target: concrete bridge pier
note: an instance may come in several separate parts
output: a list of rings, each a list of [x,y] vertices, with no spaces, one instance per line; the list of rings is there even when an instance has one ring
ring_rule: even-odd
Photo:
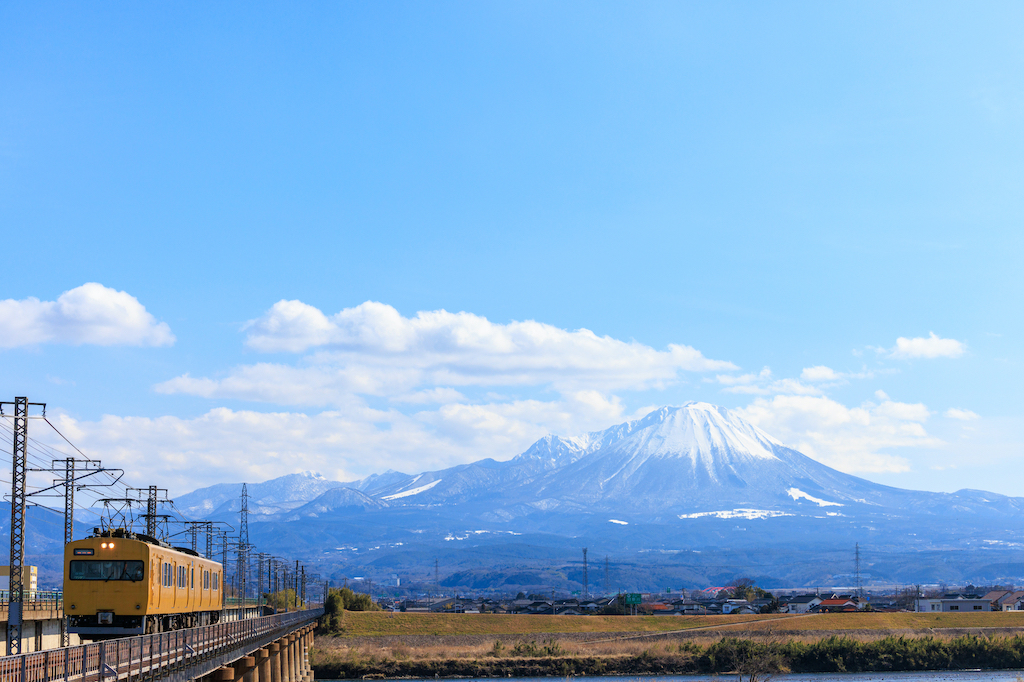
[[[206,677],[215,682],[233,682],[235,679],[235,672],[234,668],[225,666],[218,669]]]
[[[308,652],[305,628],[296,633],[297,677],[297,682],[307,682],[309,670],[307,656]]]
[[[282,663],[281,646],[279,642],[270,643],[267,648],[270,654],[270,682],[283,682],[282,675]]]
[[[232,664],[235,671],[234,680],[244,682],[258,682],[258,674],[256,671],[256,660],[254,656],[246,656],[239,659]]]
[[[307,626],[291,634],[283,636],[248,655],[240,657],[230,664],[223,666],[200,678],[195,682],[312,682],[314,677],[309,661],[309,650],[313,641],[313,626]]]
[[[295,669],[294,635],[287,635],[283,640],[283,650],[285,674],[283,682],[296,682]]]
[[[270,663],[270,654],[267,648],[262,648],[253,653],[256,659],[257,675],[257,682],[271,682]]]
[[[314,640],[314,628],[311,626],[306,628],[304,635],[305,642],[304,649],[304,662],[306,674],[306,682],[313,682],[314,676],[310,661],[310,652],[313,646]]]

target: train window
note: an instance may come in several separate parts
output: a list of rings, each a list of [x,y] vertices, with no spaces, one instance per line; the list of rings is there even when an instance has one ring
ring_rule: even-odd
[[[190,572],[190,589],[194,589],[195,587],[195,569],[191,567]]]
[[[220,577],[220,573],[214,573],[212,582],[213,586],[212,588],[214,591],[219,590]]]
[[[71,580],[116,580],[141,581],[144,576],[144,563],[140,561],[72,560],[70,564],[69,576]]]
[[[205,570],[203,572],[203,590],[210,590],[210,572]]]
[[[183,588],[187,587],[187,568],[184,566],[179,566],[177,570],[177,588]]]
[[[166,587],[173,587],[173,569],[171,564],[164,562],[163,565],[163,578],[162,585]]]

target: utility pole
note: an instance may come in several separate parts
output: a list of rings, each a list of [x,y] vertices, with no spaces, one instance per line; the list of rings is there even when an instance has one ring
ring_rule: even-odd
[[[606,554],[605,563],[604,588],[605,593],[606,597],[610,591],[609,570],[609,559]]]
[[[160,502],[168,503],[167,490],[151,484],[147,489],[137,489],[139,493],[146,493],[146,513],[142,515],[146,523],[146,535],[155,539],[167,540],[167,520],[171,517],[167,514],[158,514],[158,506]],[[164,525],[164,532],[160,534],[160,526],[161,520]],[[164,499],[159,499],[162,491]],[[129,511],[132,506],[129,504]]]
[[[588,567],[587,558],[588,548],[584,547],[582,551],[583,551],[584,566],[583,579],[583,598],[585,601],[588,597]]]
[[[24,555],[25,507],[26,488],[28,411],[29,405],[41,405],[45,417],[45,403],[29,403],[27,397],[16,397],[14,401],[12,462],[12,483],[10,537],[9,598],[7,632],[7,655],[21,654],[21,642],[24,594],[23,575]]]
[[[299,610],[300,605],[299,600],[299,570],[299,561],[296,559],[295,564],[294,586],[296,606],[296,610]]]
[[[73,541],[74,496],[75,460],[69,456],[65,461],[65,512],[64,519],[65,523],[64,538],[65,545]],[[70,646],[69,617],[65,615],[60,624],[61,632],[61,646],[65,648]]]
[[[65,459],[65,481],[64,485],[65,491],[65,522],[64,539],[65,545],[73,540],[74,495],[75,466],[75,462],[74,458],[69,457]]]
[[[279,584],[282,598],[284,602],[285,612],[289,611],[290,605],[288,594],[288,564],[281,560],[279,567],[280,572],[279,577]]]
[[[261,600],[263,592],[263,561],[264,553],[257,553],[256,557],[257,571],[257,591],[256,589],[257,606],[261,605]],[[262,607],[260,610],[262,616]]]
[[[272,558],[268,560],[268,567],[269,577],[268,575],[269,588],[274,597],[274,613],[276,614],[278,610],[278,601],[279,597],[278,592],[278,573],[273,560]]]
[[[435,556],[435,587],[436,593],[434,594],[438,597],[440,596],[439,575],[438,559]]]
[[[246,579],[248,556],[248,499],[247,486],[244,482],[242,485],[240,515],[240,529],[238,554],[238,583],[240,587],[241,605],[239,620],[245,619]]]
[[[302,593],[301,595],[302,599],[302,603],[305,604],[306,598],[306,577],[305,568],[303,565],[302,570],[302,574],[301,583]]]
[[[146,516],[147,528],[147,535],[151,537],[156,537],[157,519],[157,486],[149,486],[149,493],[147,501],[147,512]]]
[[[856,543],[855,548],[855,566],[856,580],[857,594],[859,599],[863,599],[863,594],[860,569],[860,558],[859,543]]]
[[[213,559],[213,522],[207,521],[204,524],[206,546],[205,557],[211,560]]]

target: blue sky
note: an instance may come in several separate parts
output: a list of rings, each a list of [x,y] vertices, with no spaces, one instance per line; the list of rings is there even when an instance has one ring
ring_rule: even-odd
[[[260,480],[303,468],[350,479],[390,467],[411,472],[486,457],[508,458],[548,431],[568,436],[620,422],[656,405],[699,399],[734,408],[777,437],[830,465],[883,483],[938,491],[972,487],[1014,494],[1022,451],[1022,215],[1024,207],[1024,8],[1014,3],[518,3],[119,4],[8,4],[0,8],[0,203],[5,277],[0,288],[0,383],[5,393],[47,402],[80,448],[127,469],[138,486],[160,481],[177,492],[224,480]]]

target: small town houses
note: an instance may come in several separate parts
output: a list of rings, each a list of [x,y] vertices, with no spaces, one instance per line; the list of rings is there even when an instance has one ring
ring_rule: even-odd
[[[776,612],[795,614],[849,612],[861,610],[864,606],[855,596],[831,594],[825,595],[807,594],[775,598],[761,598],[750,601],[743,599],[711,599],[705,600],[667,599],[660,595],[647,595],[636,611],[640,614],[663,616],[688,615],[746,615]],[[413,613],[435,613],[555,615],[591,615],[612,612],[618,604],[618,597],[606,597],[590,599],[538,599],[534,598],[496,599],[449,597],[382,601],[379,605],[390,610]]]
[[[743,615],[769,613],[804,614],[833,613],[856,613],[869,608],[869,602],[850,594],[823,593],[811,594],[782,595],[777,598],[741,599],[673,599],[667,595],[646,594],[636,610],[638,614],[661,616],[694,615]],[[620,600],[617,596],[586,599],[544,599],[535,594],[531,598],[499,599],[456,597],[396,600],[382,600],[378,603],[385,609],[413,613],[427,613],[561,615],[581,616],[615,612]],[[984,595],[953,593],[935,597],[920,597],[914,601],[914,610],[921,612],[948,612],[973,613],[997,611],[1024,611],[1024,591],[996,590]],[[894,604],[870,603],[870,611],[894,611],[900,609]]]
[[[939,597],[920,597],[915,600],[915,610],[919,612],[980,612],[1003,611],[1024,611],[1024,591],[996,590],[981,596],[974,594],[949,593]]]

